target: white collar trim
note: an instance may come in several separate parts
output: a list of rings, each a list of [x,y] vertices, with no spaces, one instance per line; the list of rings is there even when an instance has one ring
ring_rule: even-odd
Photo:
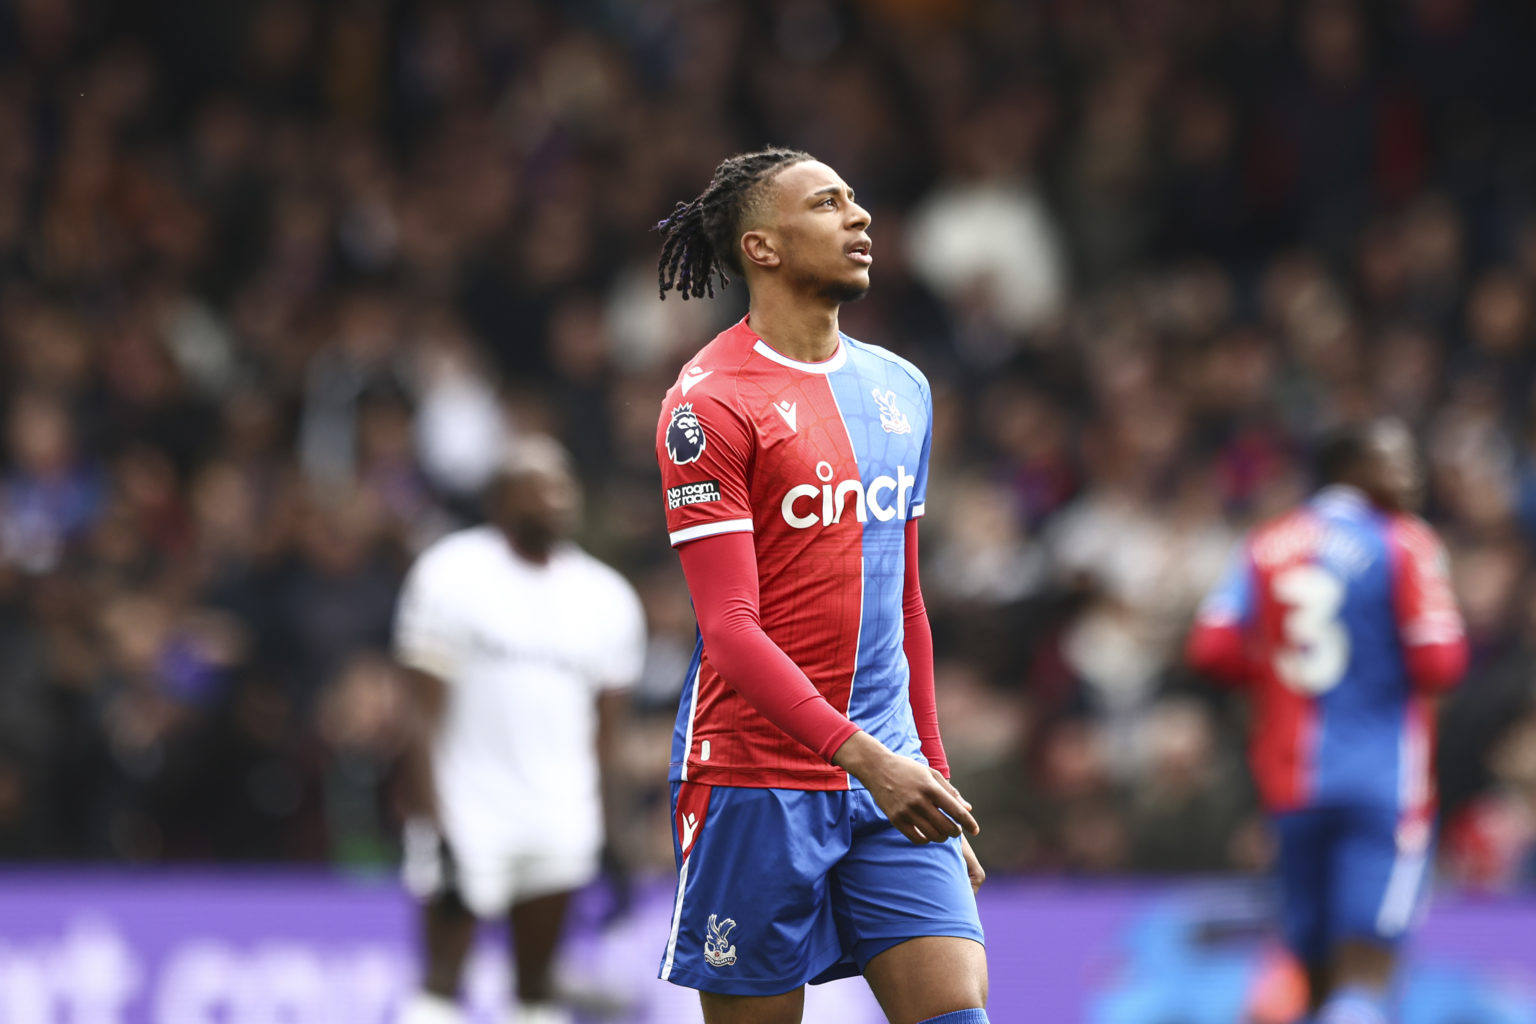
[[[847,362],[847,346],[840,335],[837,348],[829,358],[818,362],[806,362],[795,360],[777,351],[759,337],[754,345],[754,351],[776,363],[803,372],[827,375],[837,371]]]

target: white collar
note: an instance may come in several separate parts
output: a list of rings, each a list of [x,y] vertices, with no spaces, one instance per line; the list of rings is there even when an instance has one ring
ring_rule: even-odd
[[[755,338],[754,351],[776,363],[803,372],[826,375],[838,371],[847,361],[847,345],[840,331],[837,347],[832,355],[824,360],[816,362],[806,362],[793,359],[773,348],[759,336],[752,332]],[[748,331],[752,331],[745,317],[742,322]]]

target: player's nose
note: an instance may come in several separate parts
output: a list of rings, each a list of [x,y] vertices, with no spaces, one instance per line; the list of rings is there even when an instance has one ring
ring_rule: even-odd
[[[866,230],[872,222],[872,215],[864,208],[855,202],[850,202],[847,208],[849,213],[848,226],[856,230]]]

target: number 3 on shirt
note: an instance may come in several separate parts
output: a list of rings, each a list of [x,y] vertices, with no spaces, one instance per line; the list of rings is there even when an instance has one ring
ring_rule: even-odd
[[[1345,585],[1337,576],[1320,566],[1307,564],[1286,569],[1273,579],[1272,592],[1277,601],[1286,607],[1286,614],[1282,625],[1285,646],[1275,655],[1275,667],[1280,678],[1288,687],[1305,696],[1320,696],[1339,684],[1347,668],[1350,652],[1350,636],[1338,617],[1344,601]]]

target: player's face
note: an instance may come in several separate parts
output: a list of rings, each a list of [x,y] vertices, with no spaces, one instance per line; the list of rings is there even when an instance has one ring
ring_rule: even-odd
[[[1372,432],[1370,451],[1370,489],[1373,497],[1378,503],[1397,511],[1408,511],[1417,507],[1422,499],[1423,479],[1411,434],[1402,423],[1387,420]]]
[[[867,230],[871,222],[870,214],[856,203],[853,190],[829,167],[815,160],[792,165],[779,173],[774,182],[776,219],[773,229],[783,267],[798,291],[841,303],[862,297],[870,285],[871,243]]]
[[[580,491],[568,467],[562,461],[532,462],[506,477],[502,485],[500,516],[503,526],[519,544],[536,552],[546,551],[557,542],[569,536],[575,527],[580,510]]]

